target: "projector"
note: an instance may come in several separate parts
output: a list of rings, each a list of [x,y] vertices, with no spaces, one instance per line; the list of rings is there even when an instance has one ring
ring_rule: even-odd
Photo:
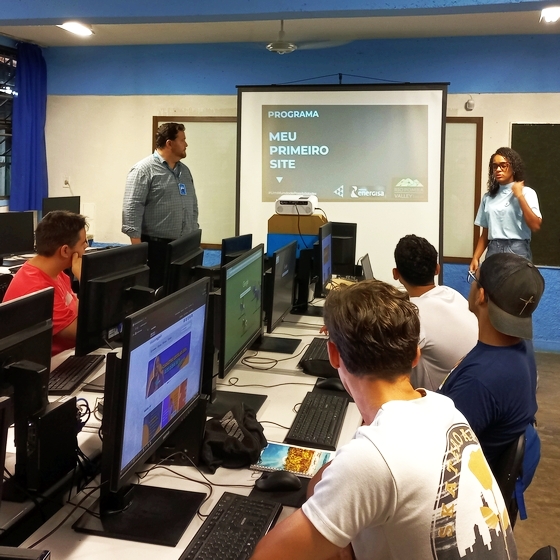
[[[313,214],[318,204],[318,200],[316,196],[312,195],[307,196],[297,195],[283,195],[275,201],[275,210],[277,214],[284,215],[305,215],[307,216]]]

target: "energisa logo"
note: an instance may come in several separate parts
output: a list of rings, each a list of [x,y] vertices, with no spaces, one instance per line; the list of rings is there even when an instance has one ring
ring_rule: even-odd
[[[368,188],[364,187],[352,186],[352,191],[350,195],[352,198],[369,197],[384,197],[385,195],[384,190],[369,190]]]

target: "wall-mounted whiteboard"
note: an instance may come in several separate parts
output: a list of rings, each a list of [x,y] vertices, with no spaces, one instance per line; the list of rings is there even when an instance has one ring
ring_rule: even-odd
[[[442,253],[442,169],[443,137],[447,88],[445,84],[409,84],[390,86],[382,86],[238,87],[238,138],[237,221],[240,233],[253,233],[254,243],[266,242],[268,218],[274,213],[274,201],[283,194],[316,194],[319,205],[330,221],[358,223],[357,255],[370,254],[376,278],[392,282],[391,270],[394,266],[393,251],[401,236],[412,233],[425,237]]]

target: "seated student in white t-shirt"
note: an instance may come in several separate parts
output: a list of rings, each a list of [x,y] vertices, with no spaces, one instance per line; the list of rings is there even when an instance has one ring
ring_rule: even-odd
[[[478,339],[478,323],[474,314],[470,312],[467,301],[458,291],[446,286],[436,286],[433,277],[439,275],[440,267],[437,261],[438,257],[436,249],[425,239],[414,235],[407,235],[399,240],[394,253],[396,266],[393,270],[393,278],[400,281],[409,294],[412,302],[418,307],[421,325],[420,342],[421,355],[417,365],[412,369],[411,384],[416,388],[420,387],[436,391],[453,368],[476,344]]]
[[[353,440],[338,451],[334,459],[319,472],[310,483],[312,494],[303,507],[272,529],[257,546],[252,560],[326,560],[332,558],[419,560],[470,556],[494,559],[517,559],[513,535],[504,502],[472,429],[450,400],[430,391],[414,390],[409,381],[411,367],[418,359],[419,321],[416,308],[406,293],[375,279],[331,291],[325,301],[324,318],[330,337],[328,345],[330,359],[348,392],[352,395],[365,421]]]

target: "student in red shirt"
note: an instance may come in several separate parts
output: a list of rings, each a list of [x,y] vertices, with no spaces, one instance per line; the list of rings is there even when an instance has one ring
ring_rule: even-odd
[[[54,287],[53,332],[52,355],[56,354],[75,345],[77,322],[78,301],[71,288],[70,278],[63,271],[70,268],[79,282],[81,274],[82,257],[87,246],[86,231],[87,224],[84,216],[65,211],[54,211],[47,214],[38,225],[35,232],[35,242],[37,255],[25,263],[15,275],[6,292],[3,301],[7,301],[50,287]]]

